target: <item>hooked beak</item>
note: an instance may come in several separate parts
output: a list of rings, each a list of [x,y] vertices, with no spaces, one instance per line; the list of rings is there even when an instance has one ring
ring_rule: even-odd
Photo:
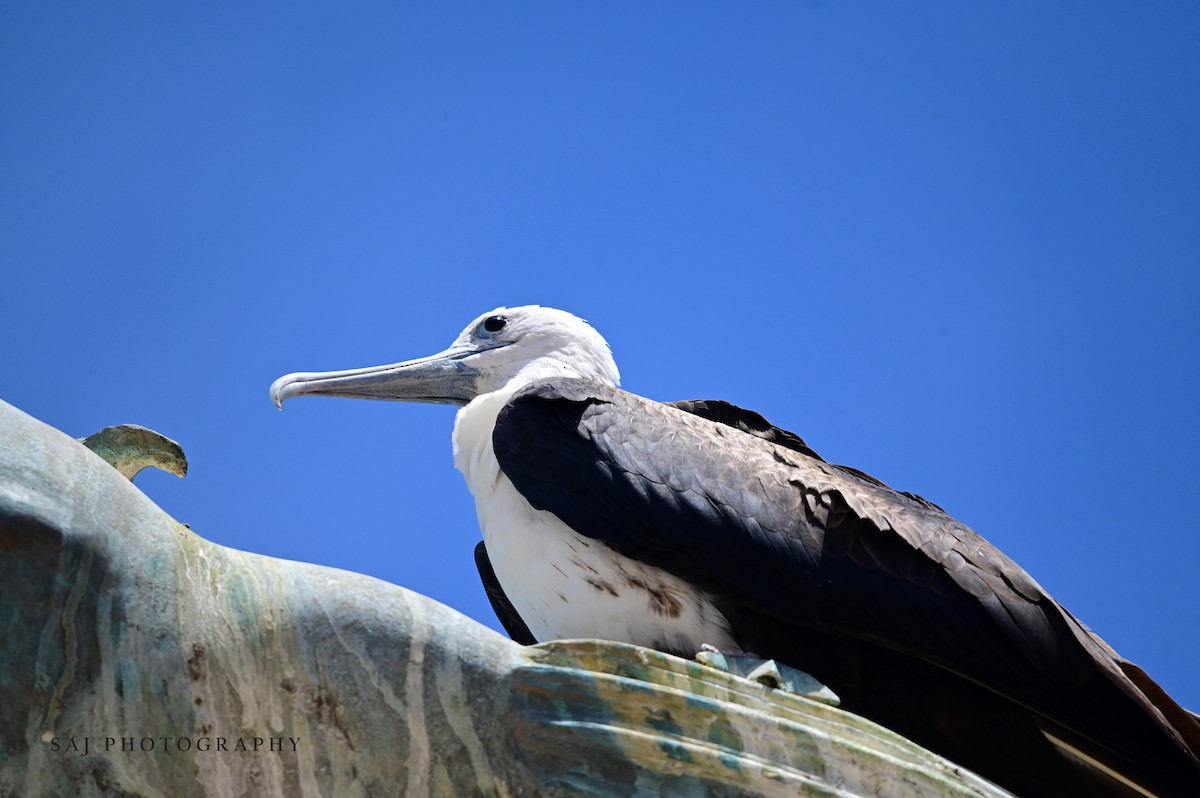
[[[292,373],[277,379],[270,388],[270,398],[280,410],[284,400],[303,394],[316,394],[367,399],[465,405],[478,395],[476,381],[479,371],[465,362],[465,358],[479,353],[480,349],[467,345],[456,345],[439,353],[426,357],[389,365],[349,370],[313,373]]]

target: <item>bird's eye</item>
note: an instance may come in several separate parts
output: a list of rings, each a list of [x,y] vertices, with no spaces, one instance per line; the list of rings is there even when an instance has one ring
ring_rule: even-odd
[[[489,317],[483,321],[480,327],[481,333],[494,334],[503,329],[507,323],[506,317],[497,315]]]

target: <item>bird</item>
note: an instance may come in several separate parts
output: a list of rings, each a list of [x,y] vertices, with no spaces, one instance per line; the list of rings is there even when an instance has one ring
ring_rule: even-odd
[[[452,434],[454,461],[474,499],[482,536],[474,557],[492,605],[511,638],[523,644],[570,638],[605,638],[689,657],[707,646],[776,660],[811,674],[839,694],[844,708],[862,715],[1022,796],[1200,796],[1200,718],[1181,707],[1139,667],[1121,657],[999,549],[923,497],[894,489],[854,468],[831,464],[800,438],[751,411],[720,400],[655,401],[623,390],[609,344],[589,323],[565,310],[530,305],[497,308],[475,318],[447,349],[430,356],[377,367],[286,374],[269,388],[275,406],[297,395],[322,395],[458,406]]]

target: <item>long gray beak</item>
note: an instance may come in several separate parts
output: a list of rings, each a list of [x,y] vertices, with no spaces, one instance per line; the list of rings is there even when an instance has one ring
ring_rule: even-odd
[[[465,405],[478,394],[476,379],[479,372],[465,363],[463,359],[480,352],[476,347],[457,345],[431,356],[389,365],[358,369],[317,373],[292,373],[277,379],[270,388],[271,399],[280,410],[284,400],[303,394],[319,394],[352,398]]]

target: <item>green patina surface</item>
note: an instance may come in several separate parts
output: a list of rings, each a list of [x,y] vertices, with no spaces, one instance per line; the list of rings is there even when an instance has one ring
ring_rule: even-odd
[[[183,449],[178,443],[152,430],[136,425],[118,425],[105,428],[81,440],[84,445],[108,462],[124,476],[132,480],[144,468],[155,467],[181,477],[186,476],[188,465]]]
[[[63,434],[0,402],[0,796],[292,796],[465,795],[892,796],[999,796],[1005,793],[882,728],[831,706],[655,651],[600,641],[562,641],[525,649],[426,597],[366,576],[240,552],[210,543],[170,518],[98,454],[130,471],[144,463],[135,445],[114,453],[111,440],[94,453]]]

